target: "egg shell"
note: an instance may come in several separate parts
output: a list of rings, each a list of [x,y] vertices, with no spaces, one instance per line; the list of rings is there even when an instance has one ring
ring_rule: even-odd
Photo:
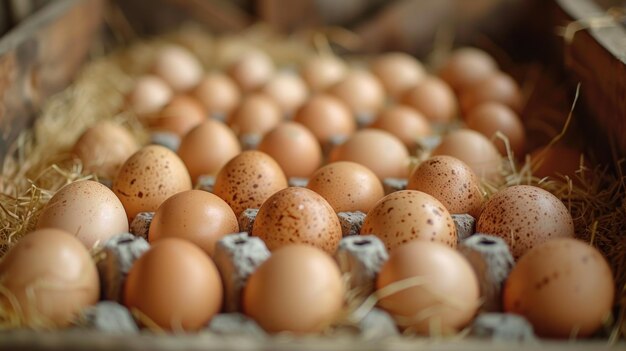
[[[297,334],[303,334],[321,332],[338,318],[343,306],[344,287],[339,268],[331,257],[323,251],[316,248],[304,245],[288,245],[277,250],[253,272],[248,281],[243,294],[243,307],[244,313],[251,317],[267,332],[274,333],[287,331]]]
[[[285,114],[289,115],[297,109],[307,100],[308,94],[308,87],[298,75],[292,72],[287,71],[283,71],[278,73],[267,82],[262,89],[262,92],[274,100]]]
[[[336,56],[328,55],[322,55],[318,56],[314,56],[306,60],[300,69],[300,73],[303,79],[312,91],[323,91],[341,81],[345,76],[348,70],[346,63]]]
[[[252,134],[263,135],[278,125],[283,119],[282,111],[276,102],[266,95],[261,93],[255,93],[245,97],[229,117],[227,121],[230,128],[238,135],[243,135]]]
[[[482,50],[471,47],[464,47],[456,50],[451,54],[439,71],[439,76],[444,80],[456,91],[461,91],[498,71],[498,66],[494,59],[489,54]]]
[[[241,100],[241,94],[238,87],[234,81],[225,74],[218,72],[211,72],[203,77],[193,92],[193,96],[202,103],[209,116],[221,115],[226,116],[234,110]]]
[[[370,67],[371,71],[376,75],[383,85],[386,91],[390,96],[397,97],[409,89],[418,85],[421,80],[425,77],[425,70],[421,63],[414,57],[405,53],[399,52],[390,52],[378,56],[372,63]]]
[[[513,155],[519,157],[524,155],[524,148],[526,139],[524,126],[519,117],[512,109],[505,105],[495,102],[488,102],[479,105],[472,109],[466,117],[466,123],[468,128],[478,131],[494,142],[501,155],[507,155],[507,151],[506,146],[503,140],[496,136],[497,131],[505,135],[508,139]]]
[[[406,91],[401,100],[402,103],[414,108],[423,114],[430,122],[442,124],[450,122],[456,117],[458,110],[456,97],[453,91],[446,82],[434,76],[427,76],[417,86]]]
[[[339,82],[332,86],[328,91],[335,96],[345,102],[352,111],[354,115],[358,115],[362,114],[369,115],[376,114],[383,106],[385,102],[385,91],[380,81],[372,74],[364,70],[352,70]]]
[[[385,109],[379,114],[374,122],[370,127],[383,130],[392,134],[402,141],[409,150],[414,150],[417,145],[417,141],[421,138],[430,135],[432,132],[430,124],[427,118],[415,109],[408,106],[396,105]]]
[[[508,106],[515,111],[520,112],[522,108],[522,97],[520,89],[517,83],[511,76],[501,72],[497,72],[481,80],[464,90],[460,95],[459,99],[462,111],[466,114],[479,105],[488,102],[497,102]]]
[[[572,216],[561,200],[549,192],[538,187],[525,185],[519,185],[506,188],[493,195],[486,203],[477,223],[476,231],[481,233],[500,236],[507,242],[515,259],[519,258],[530,249],[548,240],[563,237],[574,237],[574,226]]]
[[[289,244],[300,243],[314,246],[332,254],[336,249],[342,236],[341,226],[338,218],[333,209],[323,197],[309,189],[298,187],[289,187],[276,193],[266,200],[260,208],[253,225],[252,234],[261,238],[270,250],[272,251]]]
[[[138,78],[135,83],[133,88],[127,97],[127,102],[131,110],[141,117],[142,116],[150,115],[158,112],[170,101],[173,96],[173,91],[164,80],[157,76],[148,74]]]
[[[98,244],[103,244],[106,240],[115,235],[128,232],[129,224],[124,207],[116,195],[106,186],[94,181],[87,180],[73,182],[60,189],[49,201],[40,213],[37,223],[37,229],[50,228],[61,229],[73,235],[89,249]]]
[[[195,87],[202,77],[203,68],[201,64],[193,54],[183,47],[177,45],[169,44],[160,49],[156,56],[153,68],[153,72],[167,82],[172,89],[177,92],[185,92]]]
[[[83,244],[72,235],[62,230],[46,228],[34,231],[21,238],[18,243],[5,254],[0,262],[0,279],[4,291],[0,296],[0,307],[3,311],[3,318],[17,317],[21,326],[32,328],[66,327],[70,324],[82,309],[97,303],[100,293],[98,273],[89,253]],[[13,296],[14,303],[7,298],[7,293]]]
[[[413,190],[403,190],[394,192],[382,198],[372,210],[368,212],[360,232],[361,235],[376,235],[381,239],[389,252],[403,245],[414,240],[441,242],[455,249],[457,243],[456,228],[451,215],[441,202],[432,196],[422,192]]]
[[[239,86],[243,92],[250,92],[261,88],[265,83],[269,81],[274,74],[275,69],[273,61],[267,54],[260,50],[248,49],[237,58],[227,69],[229,75]]]
[[[587,337],[600,328],[611,313],[615,294],[614,282],[611,270],[604,257],[593,247],[581,241],[570,238],[557,238],[540,244],[529,251],[521,258],[508,277],[504,290],[504,307],[507,312],[523,315],[532,325],[535,332],[540,336],[558,338]]]
[[[173,98],[158,114],[142,120],[151,130],[160,131],[165,131],[173,133],[181,137],[185,135],[190,130],[201,123],[206,120],[206,112],[201,104],[196,99],[184,95],[180,95]]]
[[[356,123],[348,106],[341,100],[331,95],[325,94],[319,94],[308,99],[295,115],[294,121],[302,124],[310,130],[322,145],[330,142],[333,137],[347,137],[353,133],[356,129]]]

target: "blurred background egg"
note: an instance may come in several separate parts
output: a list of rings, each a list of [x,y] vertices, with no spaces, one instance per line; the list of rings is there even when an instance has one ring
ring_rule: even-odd
[[[156,56],[153,68],[153,72],[164,80],[175,92],[184,92],[188,91],[196,86],[202,77],[203,67],[196,57],[184,47],[171,44],[160,49]]]
[[[241,94],[238,87],[233,80],[226,75],[220,72],[211,72],[204,76],[195,89],[193,95],[199,102],[203,104],[204,108],[207,112],[209,117],[219,117],[223,119],[230,114],[239,103],[241,99]]]
[[[463,91],[460,95],[459,101],[464,114],[468,114],[473,109],[479,105],[488,102],[497,102],[506,105],[515,111],[520,112],[522,108],[522,97],[520,89],[517,83],[513,78],[506,74],[501,72],[497,72],[477,82]]]
[[[152,130],[170,132],[182,137],[190,130],[201,123],[206,120],[206,112],[204,108],[196,99],[185,95],[181,95],[173,98],[159,113],[143,120]]]
[[[321,55],[317,56],[314,56],[306,60],[301,67],[300,73],[303,79],[308,85],[313,92],[323,91],[337,83],[343,79],[348,71],[347,66],[340,58],[330,55]]]
[[[425,116],[430,122],[441,124],[450,122],[456,117],[458,109],[456,97],[453,91],[446,82],[434,76],[429,76],[422,79],[417,86],[406,91],[401,100],[402,103],[414,108]]]
[[[263,94],[264,93],[275,101],[281,109],[285,115],[290,115],[306,101],[308,96],[308,88],[302,79],[295,73],[287,71],[283,71],[278,73],[267,82],[262,89]]]
[[[399,52],[392,52],[383,54],[375,58],[371,64],[370,69],[382,83],[388,95],[396,98],[409,89],[415,87],[425,77],[425,71],[421,63],[414,57],[405,53]]]
[[[314,135],[322,146],[330,142],[333,137],[347,137],[353,133],[356,129],[356,123],[351,111],[343,101],[331,95],[325,94],[319,94],[308,99],[295,115],[294,120],[308,128]]]
[[[454,50],[439,71],[439,76],[444,80],[457,92],[462,91],[498,71],[498,66],[494,59],[487,53],[480,49],[469,47],[465,47]]]
[[[228,68],[228,73],[239,86],[243,92],[250,92],[261,88],[265,83],[269,81],[274,74],[275,68],[272,59],[263,51],[252,49],[248,49],[233,62]]]
[[[232,112],[227,121],[230,128],[239,136],[250,134],[263,135],[280,123],[283,119],[283,114],[277,103],[265,94],[256,93],[244,97],[239,106]]]
[[[402,141],[408,150],[416,150],[417,142],[420,138],[430,135],[432,132],[429,121],[419,112],[413,108],[402,105],[395,105],[385,109],[379,114],[370,128],[380,129],[388,132],[392,134]]]
[[[469,112],[465,119],[468,128],[475,130],[481,133],[491,140],[502,155],[508,155],[504,141],[496,136],[496,132],[500,132],[506,136],[510,144],[511,150],[516,157],[524,156],[525,136],[524,126],[519,117],[512,109],[505,105],[495,102],[488,102],[477,106]]]
[[[159,112],[171,99],[173,95],[173,91],[165,81],[158,76],[154,75],[144,75],[136,80],[133,88],[127,98],[130,107],[139,117],[153,114]]]
[[[382,108],[385,103],[385,91],[380,81],[372,74],[364,70],[354,69],[356,70],[349,71],[343,79],[329,89],[329,92],[340,99],[345,102],[352,111],[354,115],[374,115]]]

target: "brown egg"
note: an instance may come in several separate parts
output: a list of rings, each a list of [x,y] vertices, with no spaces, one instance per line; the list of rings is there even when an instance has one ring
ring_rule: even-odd
[[[409,150],[414,150],[417,145],[417,141],[422,137],[430,135],[432,132],[429,122],[421,113],[411,107],[400,105],[394,105],[383,110],[378,116],[375,121],[370,127],[380,129],[388,132],[392,134],[402,141]]]
[[[63,230],[75,236],[88,248],[101,244],[114,235],[128,232],[129,224],[123,205],[113,192],[104,185],[94,181],[87,180],[73,182],[63,187],[53,196],[40,213],[37,224],[37,229],[48,228],[54,228]]]
[[[310,178],[307,187],[324,197],[336,212],[360,211],[366,213],[371,210],[374,206],[384,195],[382,183],[374,173],[366,167],[356,163],[343,161],[331,163],[317,170]]]
[[[0,295],[0,305],[4,321],[17,321],[10,327],[25,327],[37,329],[45,329],[53,327],[67,327],[82,309],[97,303],[100,292],[98,273],[89,253],[82,243],[70,234],[58,229],[41,229],[30,233],[20,239],[18,243],[8,251],[0,262],[0,279],[4,291]]]
[[[212,72],[203,77],[193,92],[194,97],[203,104],[205,109],[210,116],[226,116],[234,110],[241,100],[241,94],[235,82],[230,78],[224,74],[219,72]]]
[[[305,127],[298,123],[289,121],[282,123],[265,135],[258,146],[258,150],[264,152],[273,158],[281,167],[287,177],[308,177],[322,164],[322,150],[314,135]]]
[[[364,70],[354,70],[349,72],[341,81],[331,87],[329,92],[340,99],[345,102],[355,115],[369,115],[376,114],[383,106],[385,102],[385,94],[384,89],[380,81],[372,74]]]
[[[481,133],[492,140],[502,155],[507,155],[506,147],[503,140],[495,136],[497,131],[503,134],[507,137],[514,155],[519,157],[524,154],[525,134],[524,127],[518,115],[511,109],[507,106],[496,102],[488,102],[477,106],[467,115],[466,120],[467,127]]]
[[[577,181],[577,172],[581,166],[581,156],[585,155],[580,151],[569,147],[556,145],[547,149],[541,148],[534,150],[530,155],[533,166],[533,175],[540,178],[548,177],[567,176]],[[585,157],[582,165],[586,168],[591,168]]]
[[[376,281],[376,288],[380,291],[385,288],[390,289],[394,283],[399,285],[403,280],[408,284],[415,283],[389,296],[383,298],[377,303],[380,307],[390,313],[400,328],[423,334],[440,336],[455,334],[470,323],[480,306],[478,281],[472,267],[462,255],[443,244],[424,241],[414,241],[400,247],[391,253],[389,259],[382,267]]]
[[[280,107],[284,114],[289,115],[293,113],[297,109],[307,100],[308,94],[308,88],[303,80],[295,73],[284,71],[277,74],[266,83],[261,91],[274,100]]]
[[[112,190],[118,197],[123,205],[129,220],[133,219],[137,213],[147,211],[156,211],[163,201],[181,191],[190,190],[192,186],[189,174],[183,162],[175,153],[164,147],[156,145],[148,145],[139,150],[124,163],[112,185]]]
[[[565,237],[574,237],[574,228],[572,216],[561,200],[549,192],[538,187],[525,185],[519,185],[506,188],[496,193],[487,201],[477,222],[476,231],[482,233],[499,236],[507,242],[515,259],[519,258],[530,249],[550,239]]]
[[[464,90],[460,95],[459,99],[461,108],[464,114],[468,114],[472,110],[479,105],[488,102],[497,102],[505,105],[518,112],[522,110],[522,97],[519,86],[509,75],[501,72],[497,72],[481,80]]]
[[[172,89],[177,92],[185,92],[193,88],[198,84],[202,77],[203,67],[196,57],[189,51],[183,47],[176,45],[170,44],[160,49],[156,56],[153,68],[153,72],[167,82]]]
[[[298,111],[295,116],[294,121],[300,123],[309,129],[315,136],[321,145],[329,143],[332,137],[346,137],[353,133],[356,129],[356,122],[350,110],[344,102],[334,96],[326,94],[320,94],[310,98]]]
[[[432,196],[422,192],[413,190],[404,190],[391,193],[380,200],[372,210],[368,212],[360,232],[361,235],[369,234],[378,236],[384,243],[389,252],[413,240],[425,240],[441,242],[455,249],[457,241],[456,227],[449,212],[442,203]]]
[[[265,83],[269,81],[274,74],[275,69],[271,58],[264,52],[257,50],[248,50],[244,53],[228,67],[228,73],[244,92],[250,92],[261,88]]]
[[[260,208],[253,225],[252,234],[261,238],[267,246],[272,251],[289,244],[300,243],[315,246],[333,255],[342,237],[341,227],[338,218],[333,209],[323,197],[309,189],[298,187],[289,187],[276,193],[266,200]]]
[[[496,72],[498,70],[498,66],[494,59],[487,53],[477,48],[466,47],[455,50],[447,60],[439,72],[440,77],[444,80],[456,91],[462,91]]]
[[[243,312],[252,318],[266,331],[270,333],[287,332],[298,334],[321,332],[338,318],[343,306],[344,298],[344,288],[341,274],[334,260],[326,253],[316,248],[304,245],[289,245],[273,252],[271,257],[261,264],[257,270],[251,274],[243,293]]]
[[[264,94],[252,94],[245,97],[229,117],[228,122],[229,127],[238,135],[256,134],[261,135],[265,134],[279,124],[283,119],[283,115],[277,103]]]
[[[408,182],[407,189],[412,190],[417,190],[428,194],[434,197],[442,203],[451,214],[469,214],[475,217],[479,216],[483,200],[483,196],[478,179],[470,167],[460,160],[450,156],[434,156],[421,163],[412,173]]]
[[[432,152],[431,156],[446,155],[454,157],[462,161],[468,165],[480,179],[485,179],[495,181],[500,180],[501,156],[494,144],[483,135],[475,131],[467,129],[460,129],[452,132],[443,138],[441,143]]]
[[[323,91],[337,83],[343,79],[347,72],[347,65],[338,57],[330,55],[323,55],[319,56],[313,56],[306,61],[301,68],[300,73],[303,79],[312,91]]]
[[[597,249],[581,241],[570,238],[560,238],[547,241],[528,251],[511,271],[504,288],[504,308],[506,312],[522,315],[531,323],[535,332],[540,336],[556,338],[578,338],[590,336],[604,324],[610,317],[615,295],[613,276],[606,260]]]
[[[399,52],[390,52],[379,56],[371,63],[371,70],[383,84],[388,95],[397,97],[409,89],[415,87],[424,77],[426,73],[421,63],[414,57],[405,53]]]
[[[159,77],[155,75],[145,75],[137,79],[132,91],[129,94],[127,98],[128,104],[131,110],[135,112],[140,117],[157,113],[170,101],[173,95],[172,89]]]
[[[401,99],[402,103],[414,108],[423,114],[430,122],[442,124],[452,121],[457,116],[457,101],[453,91],[443,80],[433,76],[423,78],[417,86],[408,90]]]
[[[211,119],[204,122],[189,132],[182,140],[177,152],[187,168],[194,183],[196,182],[201,175],[214,175],[233,157],[241,152],[241,148],[235,135],[224,123]]]
[[[212,317],[220,311],[223,295],[222,284],[219,273],[211,259],[197,246],[185,240],[177,238],[166,238],[156,243],[134,263],[128,275],[124,288],[124,305],[130,309],[139,311],[159,327],[165,330],[184,331],[198,330],[206,325]]]
[[[228,203],[237,217],[246,209],[251,208],[258,208],[272,195],[288,186],[287,179],[284,173],[277,162],[271,157],[263,152],[251,150],[243,152],[229,161],[218,173],[215,182],[213,193],[221,198]]]
[[[165,131],[173,133],[181,137],[185,135],[190,130],[207,119],[206,112],[201,104],[196,100],[188,96],[181,95],[173,98],[163,110],[153,117],[144,119],[144,122],[148,125],[150,129],[158,131]]]
[[[82,161],[84,170],[104,178],[110,179],[114,178],[122,164],[135,152],[139,149],[139,146],[131,133],[123,127],[109,121],[100,121],[87,128],[76,142],[71,152]]]
[[[402,178],[407,178],[409,171],[409,154],[405,146],[398,138],[387,132],[375,129],[364,129],[355,133],[344,143],[335,148],[331,153],[330,158],[330,162],[343,161],[349,161],[361,164],[367,167],[371,170],[382,180],[389,177]]]

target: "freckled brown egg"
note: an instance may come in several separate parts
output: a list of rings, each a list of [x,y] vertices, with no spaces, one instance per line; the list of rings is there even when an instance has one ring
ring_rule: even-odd
[[[0,306],[5,322],[12,319],[19,320],[21,327],[44,328],[68,326],[81,310],[98,302],[100,287],[97,270],[88,251],[81,242],[67,232],[56,229],[41,229],[29,233],[19,240],[17,244],[8,251],[0,262],[0,279],[4,291],[0,295]]]
[[[87,248],[91,248],[98,243],[102,244],[111,237],[128,231],[128,219],[122,203],[109,188],[97,182],[88,180],[70,183],[59,190],[50,200],[42,210],[37,223],[37,228],[54,228],[61,229],[77,237]]]
[[[252,94],[245,97],[237,108],[233,112],[228,119],[228,126],[238,135],[254,134],[263,135],[276,126],[283,120],[283,115],[277,103],[264,94]]]
[[[385,102],[385,94],[383,86],[377,78],[372,74],[363,70],[352,70],[339,82],[330,88],[329,92],[340,99],[345,102],[355,115],[367,115],[376,114],[383,106]]]
[[[441,143],[432,152],[431,156],[446,155],[454,157],[462,161],[468,165],[480,179],[496,180],[500,179],[501,156],[494,144],[483,135],[475,131],[467,129],[462,129],[452,132],[443,138]]]
[[[233,211],[226,202],[216,195],[202,190],[188,190],[171,196],[161,204],[155,213],[149,229],[149,241],[153,243],[165,238],[175,237],[188,240],[194,243],[209,255],[213,254],[216,242],[229,233],[235,233],[239,231],[237,219]]]
[[[343,305],[344,288],[341,275],[337,265],[331,257],[323,251],[306,245],[289,245],[275,251],[250,277],[244,290],[242,302],[244,313],[252,318],[266,331],[270,333],[287,332],[298,334],[321,332],[339,317]]]
[[[373,172],[366,167],[356,163],[343,161],[331,163],[317,170],[310,178],[307,187],[324,197],[336,212],[359,211],[366,213],[384,196],[384,190],[381,182]]]
[[[402,178],[407,178],[409,171],[409,154],[405,146],[398,138],[387,132],[375,129],[363,129],[355,133],[344,143],[335,148],[330,155],[330,162],[343,161],[352,161],[363,165],[371,170],[382,180],[389,177]]]
[[[264,85],[262,92],[264,93],[275,101],[281,108],[284,114],[290,115],[306,101],[308,96],[308,87],[297,74],[290,72],[279,72]]]
[[[182,137],[190,130],[207,119],[206,112],[201,104],[196,100],[188,96],[181,95],[173,98],[163,110],[154,116],[143,120],[152,130],[172,132]]]
[[[530,249],[550,239],[565,237],[574,237],[574,228],[572,216],[561,200],[549,192],[538,187],[523,185],[507,187],[493,195],[486,203],[477,223],[476,231],[478,232],[502,237],[510,247],[512,255],[517,259]]]
[[[138,212],[156,211],[163,201],[175,194],[192,188],[191,180],[184,163],[175,153],[164,147],[156,145],[150,145],[142,148],[130,157],[121,168],[112,186],[112,190],[118,197],[122,203],[129,219],[133,219]]]
[[[498,70],[498,66],[494,59],[488,54],[482,50],[475,48],[468,47],[455,50],[440,70],[439,75],[444,80],[456,91],[461,91],[483,79],[489,76]]]
[[[86,171],[94,173],[101,177],[110,179],[114,178],[122,164],[135,152],[139,149],[139,146],[131,133],[123,127],[109,121],[101,121],[96,123],[83,132],[74,145],[72,153],[81,160],[83,167]]]
[[[570,238],[560,238],[547,241],[528,251],[511,271],[504,288],[504,308],[506,312],[522,315],[531,323],[535,332],[540,336],[557,338],[586,337],[597,331],[610,316],[615,294],[613,277],[610,268],[602,254],[595,248],[579,240]]]
[[[187,168],[194,184],[197,180],[200,175],[214,175],[233,157],[241,152],[241,148],[237,139],[233,132],[223,123],[213,119],[209,119],[190,131],[182,140],[177,152]]]
[[[356,130],[356,122],[350,110],[344,102],[334,96],[326,94],[319,94],[309,99],[298,111],[295,116],[294,121],[300,123],[309,129],[315,136],[321,144],[327,144],[333,136],[348,136]]]
[[[195,87],[202,77],[203,68],[201,64],[193,54],[183,47],[175,45],[168,45],[160,49],[156,57],[153,68],[153,72],[167,82],[172,89],[177,92],[185,92]]]
[[[551,176],[550,177],[567,175],[571,178],[576,180],[576,171],[580,170],[582,152],[578,150],[564,146],[555,145],[546,150],[542,148],[537,149],[530,154],[531,160],[534,166],[533,175],[540,178]],[[583,166],[590,168],[586,158],[584,158]]]
[[[300,243],[314,246],[323,250],[330,254],[334,254],[342,237],[341,227],[337,216],[333,209],[323,197],[311,190],[300,187],[288,187],[276,193],[266,200],[260,208],[253,226],[252,234],[261,238],[267,246],[272,251],[289,244]]]
[[[427,240],[443,243],[455,249],[457,241],[456,228],[450,214],[443,204],[430,195],[419,191],[411,190],[404,190],[391,193],[380,200],[372,210],[368,212],[360,232],[361,235],[371,234],[379,237],[385,245],[388,251],[414,240]]]
[[[519,86],[509,75],[501,72],[497,72],[470,86],[461,93],[459,100],[462,111],[466,114],[479,105],[488,102],[497,102],[508,106],[515,111],[520,111],[522,107],[522,97]]]
[[[146,75],[137,79],[133,88],[127,97],[129,106],[137,115],[141,116],[150,115],[159,112],[171,99],[173,95],[172,89],[159,77],[155,75]]]
[[[238,87],[232,79],[220,72],[212,72],[203,77],[193,92],[194,97],[204,105],[204,107],[210,116],[222,115],[226,116],[231,113],[241,100],[241,94]]]
[[[443,80],[433,76],[423,78],[417,86],[406,91],[401,100],[403,104],[413,107],[420,112],[430,121],[434,123],[447,123],[454,119],[457,113],[457,101],[453,91]]]
[[[261,88],[265,83],[269,81],[274,74],[275,68],[271,58],[264,52],[257,50],[249,50],[244,53],[234,62],[228,67],[228,73],[244,92],[250,92]]]
[[[281,123],[275,128],[264,136],[261,142],[258,146],[258,150],[264,152],[273,158],[281,167],[287,177],[308,177],[322,164],[322,150],[314,135],[305,127],[298,123],[289,121]]]
[[[380,290],[407,279],[413,279],[417,284],[403,289],[396,293],[383,298],[377,303],[380,307],[390,313],[400,328],[427,335],[434,334],[439,336],[455,334],[461,329],[470,323],[480,305],[478,280],[470,264],[461,254],[447,246],[440,243],[419,240],[399,247],[390,253],[389,259],[382,267],[376,281],[376,288]]]
[[[396,105],[387,108],[381,112],[374,122],[370,127],[384,130],[398,137],[405,145],[410,150],[414,150],[417,144],[417,140],[422,137],[430,135],[432,133],[429,121],[419,112],[413,108],[401,105]]]
[[[343,79],[348,71],[347,66],[340,58],[330,55],[323,55],[309,58],[303,65],[300,72],[303,79],[312,91],[323,91],[337,83]]]
[[[263,152],[251,150],[243,152],[232,159],[222,168],[217,175],[213,191],[213,193],[221,198],[228,203],[237,217],[247,208],[258,208],[272,195],[288,186],[287,178],[277,162],[271,157]]]
[[[220,312],[223,296],[223,288],[219,273],[213,262],[200,248],[188,241],[177,238],[165,238],[156,243],[134,263],[128,275],[124,288],[124,305],[131,310],[136,309],[161,328],[165,330],[197,330],[205,326],[214,315]]]
[[[392,52],[381,55],[374,60],[371,65],[371,71],[378,77],[390,96],[397,97],[409,89],[415,87],[424,77],[426,73],[421,63],[414,57],[405,53],[399,52]]]
[[[439,200],[451,214],[463,214],[467,213],[475,217],[479,215],[483,201],[483,197],[478,179],[472,170],[463,162],[453,157],[440,155],[432,157],[421,163],[412,173],[409,179],[407,187],[408,190],[417,190],[428,194]]]
[[[511,148],[515,156],[523,156],[525,140],[525,132],[523,124],[516,113],[506,105],[494,102],[488,102],[477,106],[467,115],[466,120],[467,127],[481,133],[492,140],[502,155],[507,155],[505,143],[502,139],[495,137],[496,132],[500,132],[508,138]]]

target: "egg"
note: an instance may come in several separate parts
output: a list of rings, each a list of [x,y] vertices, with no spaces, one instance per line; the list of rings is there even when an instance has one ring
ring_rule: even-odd
[[[159,327],[167,331],[191,331],[200,329],[206,325],[220,310],[223,298],[223,288],[219,273],[214,263],[200,248],[188,241],[177,238],[165,238],[156,243],[146,252],[136,260],[128,274],[124,289],[124,305],[132,311],[138,311]]]
[[[381,239],[389,252],[413,240],[421,240],[441,242],[453,248],[456,248],[457,238],[456,227],[449,212],[440,201],[428,194],[413,190],[404,190],[394,192],[382,198],[367,214],[360,232],[361,235],[376,235]]]
[[[182,137],[190,130],[201,123],[206,120],[206,112],[201,104],[196,100],[188,96],[181,95],[173,98],[159,113],[152,117],[143,120],[151,130],[170,132]]]
[[[372,63],[370,69],[382,83],[388,95],[395,97],[399,96],[407,90],[416,86],[426,75],[424,68],[420,62],[412,56],[401,52],[390,52],[378,56]]]
[[[525,132],[524,127],[518,115],[512,109],[505,105],[495,102],[488,102],[477,106],[469,112],[466,118],[467,127],[481,133],[492,140],[502,155],[507,155],[506,145],[502,139],[496,137],[496,133],[499,132],[506,136],[510,144],[513,155],[520,157],[524,152],[525,138]]]
[[[41,211],[37,223],[37,229],[54,228],[63,230],[73,235],[88,248],[101,244],[114,235],[128,232],[129,227],[128,220],[124,207],[116,195],[110,189],[98,182],[87,180],[70,183],[58,190]]]
[[[202,77],[203,69],[202,65],[194,55],[182,46],[168,44],[159,50],[156,55],[153,68],[153,72],[167,82],[172,89],[177,92],[185,92],[195,87],[199,82]]]
[[[269,81],[274,74],[275,68],[271,58],[265,53],[259,50],[249,49],[233,62],[227,69],[228,73],[239,86],[242,91],[249,92],[256,90],[262,87],[265,83]]]
[[[581,151],[565,146],[554,145],[546,149],[545,147],[539,148],[533,151],[530,156],[533,166],[533,175],[540,178],[548,177],[567,176],[577,181],[577,172],[581,167],[581,156],[583,160],[582,166],[586,168],[591,168]]]
[[[398,138],[387,132],[376,129],[363,129],[355,133],[345,142],[334,149],[330,155],[330,162],[345,161],[355,162],[363,165],[371,170],[382,180],[389,177],[402,178],[407,178],[409,171],[409,154],[405,146]]]
[[[469,324],[475,315],[480,304],[478,280],[470,264],[460,253],[443,244],[425,241],[414,241],[400,247],[390,253],[389,260],[383,264],[376,280],[376,287],[379,293],[396,285],[406,283],[407,287],[379,300],[378,305],[392,315],[400,328],[423,334],[437,336],[454,334]]]
[[[252,234],[262,239],[270,250],[275,250],[288,244],[301,243],[317,247],[331,254],[335,252],[342,237],[342,232],[339,220],[333,209],[323,197],[309,189],[298,187],[289,187],[279,191],[266,200],[260,208],[253,225]]]
[[[173,91],[165,81],[158,76],[149,74],[138,78],[135,82],[134,86],[127,98],[128,104],[131,110],[135,112],[139,117],[153,114],[159,112],[171,99],[173,95]]]
[[[262,89],[262,92],[274,100],[286,115],[290,115],[306,101],[308,96],[308,88],[302,79],[295,73],[287,71],[283,71],[278,73],[267,82]]]
[[[129,220],[133,219],[137,213],[148,211],[153,212],[157,210],[161,203],[171,196],[181,191],[190,190],[192,186],[189,174],[183,162],[175,153],[164,147],[156,145],[150,145],[144,147],[131,156],[123,165],[112,185],[112,189],[123,205]]]
[[[37,329],[45,329],[53,327],[66,327],[71,323],[82,309],[97,303],[100,292],[98,273],[89,253],[82,243],[72,235],[59,229],[41,229],[30,233],[21,238],[18,243],[5,254],[0,262],[0,279],[4,291],[0,295],[0,306],[4,321],[14,320],[19,326]]]
[[[81,160],[84,170],[104,178],[109,179],[114,178],[122,164],[135,152],[139,149],[139,146],[131,133],[123,127],[112,122],[103,120],[95,123],[84,131],[76,142],[73,147],[72,152],[77,158]]]
[[[430,122],[435,123],[442,124],[450,122],[456,117],[458,110],[456,97],[453,91],[445,81],[433,76],[423,78],[417,86],[406,91],[401,100],[402,103],[414,108],[423,114]]]
[[[366,213],[371,210],[374,206],[384,195],[384,190],[381,182],[375,174],[366,167],[356,163],[343,161],[331,163],[317,170],[310,178],[307,187],[324,197],[336,212],[343,212],[360,211]]]
[[[328,144],[333,137],[347,137],[353,133],[356,129],[356,122],[350,110],[344,102],[334,96],[326,94],[318,94],[308,99],[295,115],[294,120],[308,128],[322,145]]]
[[[340,271],[333,259],[323,251],[316,248],[304,245],[288,245],[277,250],[252,273],[243,292],[243,312],[252,318],[266,331],[270,333],[287,332],[302,334],[321,332],[339,317],[343,305],[344,287]]]
[[[462,111],[466,114],[479,105],[488,102],[497,102],[505,105],[518,112],[522,110],[522,95],[519,87],[513,78],[506,74],[501,72],[497,72],[477,82],[462,92],[459,98],[460,104]]]
[[[241,152],[241,148],[235,134],[223,123],[216,120],[209,119],[204,122],[193,129],[182,139],[177,152],[179,157],[184,163],[194,183],[196,182],[201,175],[214,175],[232,158]]]
[[[470,47],[456,49],[449,57],[441,68],[439,72],[440,77],[444,80],[456,91],[462,91],[498,71],[498,66],[494,59],[489,54],[482,50]]]
[[[512,270],[504,286],[504,308],[506,312],[522,315],[532,324],[535,333],[544,337],[558,338],[585,337],[590,336],[604,324],[610,317],[615,295],[614,281],[611,270],[604,257],[593,247],[581,241],[570,238],[559,238],[550,240],[535,247],[526,253]]]
[[[288,186],[287,178],[277,162],[271,157],[263,152],[251,150],[245,151],[230,160],[218,173],[214,184],[213,193],[227,202],[234,212],[237,217],[245,210],[249,208],[258,208],[272,195]]]
[[[296,122],[287,121],[282,123],[265,135],[258,146],[258,150],[266,153],[276,160],[288,178],[293,177],[308,177],[322,164],[322,151],[320,146],[315,137],[307,128]]]
[[[346,103],[354,115],[372,115],[377,113],[383,106],[385,102],[385,91],[380,81],[372,74],[364,70],[352,70],[339,82],[332,86],[328,91]]]
[[[211,72],[203,77],[193,92],[193,96],[202,104],[209,115],[215,117],[220,116],[225,117],[233,111],[239,103],[241,99],[241,94],[235,82],[225,74],[218,72]]]
[[[276,102],[264,94],[257,93],[246,96],[230,116],[227,121],[230,128],[238,135],[254,134],[261,135],[265,134],[279,124],[283,119],[283,114]]]
[[[508,244],[515,259],[519,258],[530,249],[550,239],[566,237],[574,237],[574,226],[572,216],[561,200],[549,192],[538,187],[525,185],[519,185],[506,188],[493,195],[486,203],[476,225],[477,232],[493,235],[502,237]]]
[[[422,114],[416,110],[410,107],[401,105],[396,105],[387,108],[380,113],[370,128],[380,129],[388,132],[400,139],[409,150],[414,150],[417,146],[417,141],[421,138],[430,135],[432,132],[428,119]]]
[[[343,79],[348,71],[347,66],[340,58],[332,55],[322,55],[318,56],[314,56],[306,60],[301,67],[300,73],[303,79],[312,91],[323,91],[337,83]]]
[[[417,190],[433,196],[442,203],[451,214],[469,214],[475,217],[479,216],[483,200],[483,196],[478,179],[470,167],[460,160],[450,156],[445,156],[434,156],[426,160],[414,169],[408,181],[407,190]]]

